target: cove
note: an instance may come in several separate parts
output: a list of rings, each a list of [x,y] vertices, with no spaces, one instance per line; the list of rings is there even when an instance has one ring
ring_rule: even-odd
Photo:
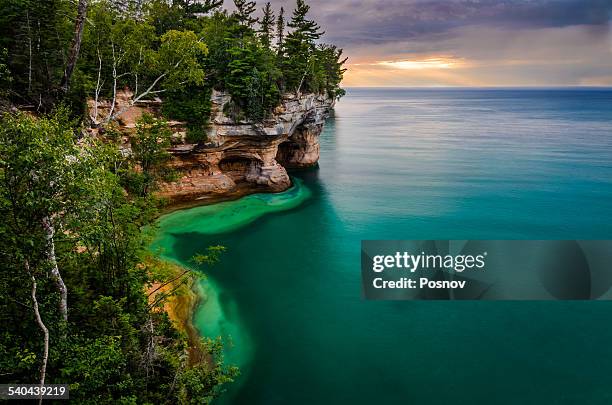
[[[197,267],[191,259],[196,252],[187,256],[177,255],[185,235],[191,235],[194,241],[204,243],[199,245],[201,253],[214,242],[206,243],[205,235],[217,235],[237,230],[248,225],[267,214],[289,210],[298,206],[311,197],[311,192],[300,179],[293,179],[293,186],[285,192],[276,194],[254,194],[237,200],[172,212],[161,217],[158,222],[159,230],[153,243],[151,249],[167,260],[189,268]],[[217,284],[213,277],[206,277],[200,284],[201,302],[194,316],[194,325],[204,336],[225,338],[226,348],[226,362],[244,367],[248,363],[251,353],[251,343],[246,330],[241,323],[240,316],[234,304]],[[192,248],[192,243],[187,243],[188,248]],[[232,254],[240,255],[241,251]]]
[[[298,188],[310,196],[277,210],[268,206],[265,199],[286,198],[286,194],[247,197],[229,206],[198,207],[162,217],[157,245],[164,248],[163,256],[184,263],[207,246],[221,244],[229,249],[219,266],[207,270],[209,297],[197,311],[193,320],[203,335],[222,335],[234,344],[227,349],[227,359],[241,366],[242,375],[220,404],[424,404],[609,403],[609,377],[612,373],[611,324],[612,302],[366,302],[361,298],[360,247],[361,239],[610,239],[612,231],[612,90],[445,90],[351,89],[338,105],[335,118],[329,121],[321,138],[320,168],[294,174]],[[264,214],[251,216],[251,209]]]

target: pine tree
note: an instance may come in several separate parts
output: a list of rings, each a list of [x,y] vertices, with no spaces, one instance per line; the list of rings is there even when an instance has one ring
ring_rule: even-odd
[[[334,45],[329,45],[323,44],[318,46],[316,51],[317,83],[312,87],[316,87],[316,91],[321,92],[326,92],[329,97],[334,98],[341,98],[345,93],[340,87],[346,69],[344,65],[349,58],[343,57],[343,50],[338,48]]]
[[[223,3],[223,0],[204,0],[204,2],[201,2],[201,6],[204,10],[201,12],[207,13],[214,10],[215,9],[222,7]]]
[[[255,12],[256,8],[256,4],[254,1],[240,0],[234,0],[236,10],[234,14],[240,24],[246,27],[251,28],[256,22],[257,24],[258,19],[253,17],[253,13]]]
[[[290,22],[288,25],[292,30],[287,36],[283,47],[286,57],[283,62],[287,88],[295,90],[296,94],[300,94],[303,88],[307,88],[308,74],[312,69],[314,60],[313,56],[316,48],[316,42],[323,34],[318,24],[314,21],[307,18],[307,15],[310,8],[303,0],[298,0]]]
[[[178,5],[183,9],[185,14],[190,18],[194,18],[198,14],[206,14],[223,5],[223,0],[206,0],[202,1],[198,0],[180,0],[173,2]]]
[[[304,43],[308,45],[311,51],[315,49],[315,42],[325,33],[319,29],[322,28],[313,20],[306,19],[310,6],[306,4],[304,0],[297,0],[296,8],[293,13],[291,21],[288,26],[294,30],[287,37],[287,42],[291,41]]]
[[[263,12],[263,16],[260,22],[260,31],[262,43],[267,47],[270,47],[271,43],[271,39],[273,34],[273,26],[275,17],[271,7],[271,3],[267,2],[265,6],[262,10]]]
[[[276,25],[276,36],[277,52],[280,58],[283,54],[284,38],[285,23],[284,14],[284,9],[285,8],[281,7],[277,20]]]

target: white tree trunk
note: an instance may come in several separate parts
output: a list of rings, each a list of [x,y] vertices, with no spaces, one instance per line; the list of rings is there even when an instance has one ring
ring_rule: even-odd
[[[46,245],[45,252],[47,259],[51,265],[51,277],[53,280],[60,295],[59,311],[63,319],[66,323],[68,319],[67,288],[61,276],[57,263],[55,251],[54,239],[55,229],[49,216],[45,216],[42,221],[43,227],[45,233]]]
[[[117,61],[115,53],[115,48],[114,43],[111,43],[112,47],[113,63],[113,93],[112,100],[106,123],[109,123],[113,114],[115,108],[117,89],[117,81],[118,77],[117,74]]]
[[[41,388],[45,385],[46,372],[49,350],[49,332],[47,328],[42,320],[39,310],[36,294],[37,285],[35,277],[31,274],[32,283],[32,287],[31,294],[33,302],[33,307],[37,323],[39,327],[43,332],[44,336],[44,343],[43,356],[41,365],[40,370],[40,384]],[[25,265],[28,272],[30,273],[29,263],[26,260]],[[39,400],[39,404],[42,404],[42,395]]]
[[[99,61],[97,79],[95,91],[94,108],[93,116],[92,118],[93,122],[97,125],[99,121],[98,120],[98,111],[99,97],[101,90],[102,85],[101,80],[102,60],[99,48],[97,49],[98,61]]]

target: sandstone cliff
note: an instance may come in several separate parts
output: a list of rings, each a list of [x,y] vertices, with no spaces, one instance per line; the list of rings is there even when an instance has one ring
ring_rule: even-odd
[[[333,106],[333,100],[319,95],[307,94],[297,97],[293,95],[286,95],[271,117],[263,123],[236,122],[224,115],[224,106],[231,100],[227,94],[215,92],[212,97],[211,123],[208,132],[208,143],[201,145],[178,144],[170,150],[173,155],[172,166],[179,174],[179,181],[162,185],[159,195],[169,199],[171,204],[176,205],[233,198],[255,192],[280,192],[290,187],[291,182],[286,169],[308,167],[317,164],[319,157],[319,136],[330,110]]]

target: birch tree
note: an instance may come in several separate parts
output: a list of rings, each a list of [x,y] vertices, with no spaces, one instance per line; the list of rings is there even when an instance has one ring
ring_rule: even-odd
[[[83,181],[89,181],[92,168],[90,156],[86,148],[77,145],[72,129],[59,118],[44,118],[38,119],[22,114],[14,115],[6,115],[2,118],[0,128],[0,170],[2,185],[1,191],[3,200],[10,202],[7,209],[14,224],[13,231],[24,243],[19,248],[24,260],[24,267],[42,269],[53,283],[58,296],[58,311],[62,321],[68,322],[68,291],[62,276],[56,251],[56,240],[59,233],[63,231],[66,217],[70,215],[80,198],[78,191]]]
[[[107,124],[117,119],[129,108],[139,102],[168,91],[180,90],[188,85],[201,85],[206,77],[199,61],[209,50],[194,32],[171,30],[158,37],[155,31],[155,27],[144,21],[139,21],[114,15],[108,10],[106,1],[94,5],[91,12],[92,24],[86,31],[86,59],[90,65],[87,71],[94,72],[89,89],[94,104],[90,116],[95,125],[101,123]],[[116,101],[118,89],[128,86],[133,92],[133,97],[128,104],[118,109]],[[110,102],[110,108],[103,117],[99,117],[99,104],[104,95]]]
[[[145,67],[148,73],[148,82],[137,91],[129,104],[107,118],[107,122],[117,119],[129,108],[140,101],[152,96],[169,91],[182,90],[187,84],[200,85],[204,83],[205,75],[199,59],[207,53],[208,49],[204,43],[191,31],[182,31],[170,30],[160,37],[161,46],[156,50],[149,50],[145,55],[144,63],[131,70],[134,75],[141,67]]]

